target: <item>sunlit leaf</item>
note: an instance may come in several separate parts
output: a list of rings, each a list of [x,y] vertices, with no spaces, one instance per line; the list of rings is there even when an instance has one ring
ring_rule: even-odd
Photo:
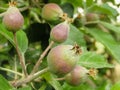
[[[78,64],[89,68],[107,68],[105,67],[110,68],[114,66],[112,65],[107,63],[107,62],[104,57],[93,52],[85,52],[87,53],[83,53],[80,57]]]
[[[91,28],[93,29],[88,29],[88,32],[97,40],[103,44],[114,58],[119,62],[120,62],[120,45],[115,41],[116,40],[112,37],[113,36],[108,33],[104,32],[99,29],[95,28]]]

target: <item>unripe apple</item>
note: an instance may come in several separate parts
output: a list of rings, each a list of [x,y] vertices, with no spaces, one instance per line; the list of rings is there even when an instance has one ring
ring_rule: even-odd
[[[63,16],[63,11],[62,10],[57,4],[53,3],[49,3],[45,5],[42,9],[42,13],[40,14],[42,14],[42,18],[46,20],[47,21],[55,21],[59,20],[60,17]]]
[[[63,22],[59,24],[52,28],[50,35],[51,39],[56,42],[60,43],[64,42],[67,38],[69,34],[69,24],[67,22]]]
[[[24,23],[24,19],[18,8],[14,6],[10,6],[7,11],[6,11],[4,16],[3,19],[3,23],[7,28],[9,30],[13,32],[15,32],[19,30],[23,25]]]
[[[64,75],[68,73],[73,70],[79,58],[79,56],[80,55],[76,54],[75,50],[74,50],[72,45],[59,45],[57,46],[53,48],[52,48],[47,57],[48,66],[51,72],[56,74],[59,75]]]
[[[86,19],[87,23],[89,21],[95,21],[99,20],[99,16],[95,13],[87,13],[86,15]]]
[[[81,66],[76,66],[70,73],[65,76],[65,79],[67,83],[73,86],[77,86],[84,82],[85,82],[86,78],[87,80],[87,76],[88,70],[87,69]]]

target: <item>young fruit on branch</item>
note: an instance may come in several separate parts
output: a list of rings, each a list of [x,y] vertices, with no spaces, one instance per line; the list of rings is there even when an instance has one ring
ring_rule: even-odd
[[[57,4],[53,3],[48,3],[50,4],[47,4],[43,7],[41,15],[43,16],[41,17],[47,21],[55,21],[59,20],[60,17],[63,16],[63,11],[62,10]]]
[[[67,83],[73,86],[77,86],[86,81],[88,72],[89,72],[87,69],[81,66],[76,66],[70,73],[65,76],[65,79]]]
[[[50,36],[53,41],[60,43],[64,42],[67,38],[69,33],[69,25],[66,21],[64,22],[59,24],[54,27],[53,28],[51,31]]]
[[[95,13],[88,13],[85,15],[86,21],[85,26],[92,27],[96,26],[97,24],[98,19],[99,21],[99,15]]]
[[[47,57],[48,66],[51,72],[52,72],[58,75],[64,75],[68,73],[73,70],[79,58],[79,56],[80,55],[76,54],[75,48],[74,50],[72,45],[59,45],[57,46],[53,48],[52,48]]]
[[[14,6],[9,6],[9,7],[5,14],[3,18],[3,23],[7,28],[9,30],[13,32],[15,32],[19,30],[23,25],[24,23],[24,19],[18,8]]]
[[[95,13],[87,13],[86,16],[86,20],[87,22],[91,21],[95,21],[99,20],[99,16]]]

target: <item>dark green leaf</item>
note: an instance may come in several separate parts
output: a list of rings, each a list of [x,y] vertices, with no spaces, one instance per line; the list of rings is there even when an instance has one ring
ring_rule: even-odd
[[[0,75],[0,90],[11,90],[12,89],[12,85],[11,87],[8,82],[4,77]]]
[[[109,33],[104,32],[99,29],[91,28],[93,29],[89,29],[88,31],[93,37],[104,45],[109,51],[114,58],[119,62],[120,62],[120,46]]]
[[[106,22],[100,21],[101,24],[110,30],[111,30],[117,33],[120,33],[120,27],[118,27],[112,24]]]
[[[120,90],[120,81],[118,82],[112,86],[111,90]]]
[[[55,79],[52,74],[48,72],[49,73],[44,74],[44,77],[48,83],[52,85],[55,89],[56,90],[62,90],[62,88],[59,82],[56,80]]]
[[[80,57],[78,64],[89,68],[105,68],[105,67],[109,68],[114,67],[112,65],[108,64],[104,57],[93,52],[85,52],[87,53],[83,53]]]
[[[49,3],[55,3],[60,4],[61,2],[61,0],[48,0]]]
[[[45,90],[45,89],[47,85],[48,84],[42,84],[42,86],[38,89],[41,90]]]
[[[28,40],[26,35],[24,31],[21,30],[16,33],[17,37],[17,41],[19,48],[23,54],[24,52],[25,54],[26,49],[27,51],[28,45]]]
[[[67,12],[68,17],[71,17],[72,19],[74,12],[74,8],[72,4],[68,3],[65,3],[61,5],[61,7],[66,14]]]

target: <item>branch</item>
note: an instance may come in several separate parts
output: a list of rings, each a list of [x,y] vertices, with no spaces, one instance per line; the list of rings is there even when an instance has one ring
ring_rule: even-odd
[[[15,87],[18,87],[22,85],[23,84],[29,83],[30,82],[35,79],[42,74],[47,72],[49,69],[50,68],[46,68],[34,74],[28,76],[28,77],[15,82],[16,83],[11,84]]]
[[[9,72],[16,74],[20,76],[22,76],[24,75],[20,73],[6,68],[0,67],[0,71],[1,70]]]
[[[22,67],[22,69],[26,78],[27,75],[26,66],[25,64],[25,62],[24,58],[25,60],[24,56],[20,51],[18,46],[16,33],[14,33],[14,37],[15,47],[20,61],[20,63]]]
[[[100,22],[98,21],[88,21],[90,22],[86,22],[85,25],[94,24],[98,24]]]
[[[39,67],[41,62],[42,62],[42,60],[45,56],[54,43],[54,41],[51,41],[49,45],[45,50],[40,56],[32,71],[31,74],[33,74],[37,71]]]

